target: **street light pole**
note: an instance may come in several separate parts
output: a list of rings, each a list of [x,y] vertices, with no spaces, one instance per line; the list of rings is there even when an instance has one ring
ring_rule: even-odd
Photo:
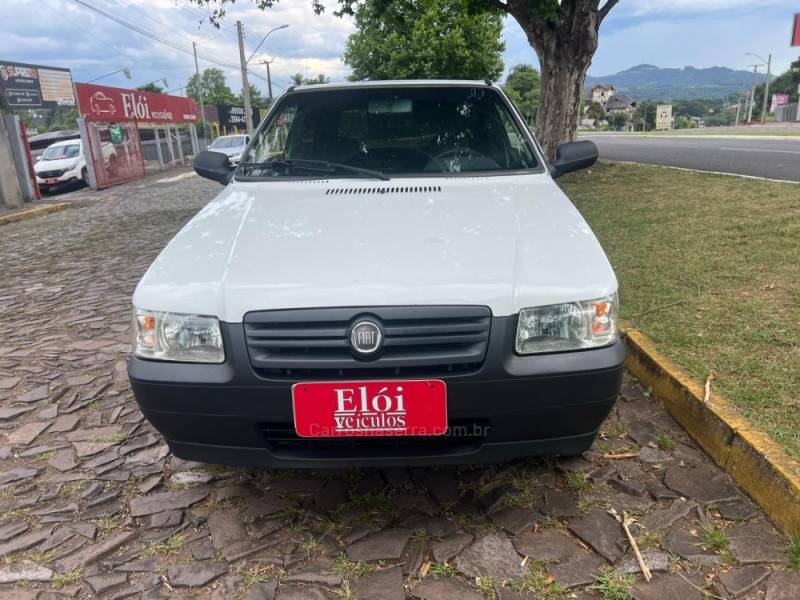
[[[100,80],[115,74],[122,72],[126,78],[130,80],[132,78],[130,70],[126,67],[113,71],[91,80],[87,83],[92,83]]]
[[[241,67],[242,87],[242,92],[244,104],[246,130],[249,135],[253,135],[252,114],[250,92],[247,74],[247,62],[245,58],[243,27],[241,21],[237,21],[236,25],[239,49]]]
[[[764,95],[762,107],[761,123],[764,124],[766,123],[769,93],[771,72],[771,59],[773,55],[769,54],[767,64],[767,73],[766,77]]]
[[[266,33],[250,56],[247,60],[247,63],[249,63],[269,36],[274,32],[280,30],[288,28],[290,26],[287,24],[285,24],[274,28]]]
[[[208,134],[204,108],[203,91],[201,77],[199,69],[197,54],[197,45],[195,41],[193,41],[194,61],[196,70],[197,86],[197,90],[200,103],[202,126],[203,124],[203,139],[207,139]]]
[[[753,65],[753,73],[751,91],[750,93],[749,104],[747,122],[749,125],[752,121],[753,105],[754,105],[755,97],[756,78],[759,65],[755,64],[757,65]]]

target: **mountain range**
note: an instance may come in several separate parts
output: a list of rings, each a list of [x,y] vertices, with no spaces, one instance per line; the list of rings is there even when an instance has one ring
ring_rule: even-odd
[[[588,89],[600,83],[613,85],[618,93],[626,94],[637,100],[685,100],[701,98],[724,98],[730,94],[750,89],[752,82],[752,71],[736,70],[724,67],[697,68],[689,66],[682,68],[661,68],[654,65],[641,64],[611,75],[601,77],[587,76],[585,85]],[[756,78],[757,83],[763,83],[766,75],[760,74]]]

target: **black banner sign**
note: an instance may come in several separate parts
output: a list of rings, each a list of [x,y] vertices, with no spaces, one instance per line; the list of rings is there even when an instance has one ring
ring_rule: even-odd
[[[72,107],[76,106],[70,70],[61,68],[0,61],[0,95],[4,100],[7,107],[14,108],[54,108],[60,106]]]

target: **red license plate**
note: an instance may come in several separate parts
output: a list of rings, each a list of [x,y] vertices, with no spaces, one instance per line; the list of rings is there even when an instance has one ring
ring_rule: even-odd
[[[295,384],[292,389],[295,428],[298,435],[307,438],[315,438],[381,436],[439,436],[445,434],[447,427],[447,396],[445,383],[439,380],[316,382]]]
[[[58,178],[48,178],[44,180],[46,184],[50,185],[58,183]]]

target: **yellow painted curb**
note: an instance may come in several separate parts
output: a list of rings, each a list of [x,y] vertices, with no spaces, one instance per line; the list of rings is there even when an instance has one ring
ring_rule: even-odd
[[[0,216],[0,225],[4,225],[10,223],[18,221],[30,219],[50,213],[63,210],[71,205],[68,203],[55,203],[53,204],[48,204],[18,212]]]
[[[626,329],[623,335],[628,352],[626,365],[632,374],[645,386],[651,388],[655,396],[661,399],[670,413],[714,460],[721,467],[730,474],[733,480],[756,501],[775,523],[790,536],[800,530],[800,463],[788,455],[770,436],[754,427],[730,402],[712,391],[708,403],[704,402],[705,389],[704,384],[692,378],[657,350],[649,338],[635,329]]]

